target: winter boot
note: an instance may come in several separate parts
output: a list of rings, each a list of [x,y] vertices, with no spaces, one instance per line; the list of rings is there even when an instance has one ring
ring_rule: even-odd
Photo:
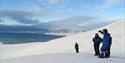
[[[101,53],[99,56],[99,58],[104,58],[104,53]]]
[[[96,53],[93,55],[98,56],[98,54]]]
[[[107,57],[108,59],[109,55],[106,51],[105,56],[106,59]]]

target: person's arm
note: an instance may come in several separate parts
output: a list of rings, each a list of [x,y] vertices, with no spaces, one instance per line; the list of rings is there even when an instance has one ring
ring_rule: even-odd
[[[104,34],[101,30],[97,31],[100,32],[102,34]]]

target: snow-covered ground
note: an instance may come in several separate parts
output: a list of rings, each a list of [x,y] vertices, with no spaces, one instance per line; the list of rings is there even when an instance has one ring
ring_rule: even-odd
[[[125,20],[120,20],[115,22],[111,24],[109,24],[109,25],[95,30],[82,33],[81,33],[66,37],[53,40],[52,40],[48,42],[41,43],[41,42],[34,43],[22,44],[15,44],[11,45],[5,44],[0,44],[0,62],[3,63],[124,63],[125,61],[125,36],[124,38],[125,32],[125,28],[124,30],[125,24]],[[94,55],[92,39],[95,33],[104,28],[107,28],[111,34],[111,35],[113,38],[113,43],[111,49],[111,57],[107,59],[101,59],[95,56]],[[80,46],[80,52],[79,54],[75,53],[74,47],[74,43],[77,42],[78,42]]]

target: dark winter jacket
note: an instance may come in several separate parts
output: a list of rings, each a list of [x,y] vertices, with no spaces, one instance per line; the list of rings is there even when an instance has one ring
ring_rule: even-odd
[[[101,38],[97,36],[98,37],[94,37],[93,39],[94,45],[97,45],[101,43],[102,41],[102,39]]]
[[[76,50],[77,48],[78,50],[79,46],[76,42],[75,47]]]

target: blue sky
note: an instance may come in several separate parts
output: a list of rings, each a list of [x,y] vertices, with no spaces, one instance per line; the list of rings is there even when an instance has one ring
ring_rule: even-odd
[[[97,17],[102,19],[103,21],[107,21],[119,19],[123,19],[124,17],[124,12],[125,0],[0,0],[0,11],[1,13],[0,18],[1,16],[0,22],[4,24],[28,24],[42,22],[50,22],[54,20],[59,20],[64,19],[70,17],[78,16],[89,17],[94,17],[96,19]]]

